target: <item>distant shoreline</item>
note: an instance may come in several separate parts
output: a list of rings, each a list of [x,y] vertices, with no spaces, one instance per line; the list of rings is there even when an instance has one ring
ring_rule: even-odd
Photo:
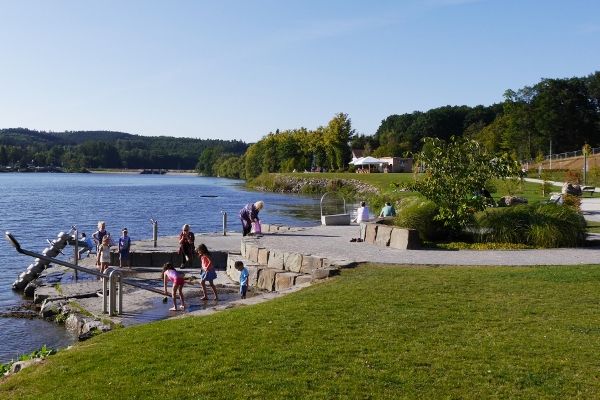
[[[96,173],[117,174],[140,174],[144,169],[89,169],[90,173]],[[190,170],[170,170],[165,173],[167,175],[177,175],[194,176],[198,175],[196,171]]]

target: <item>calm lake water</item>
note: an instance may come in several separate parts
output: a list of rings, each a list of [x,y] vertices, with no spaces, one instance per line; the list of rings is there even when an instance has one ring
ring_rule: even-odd
[[[159,222],[159,236],[177,235],[184,223],[189,223],[194,232],[219,232],[222,228],[222,210],[227,212],[229,221],[228,230],[242,231],[237,214],[242,205],[261,199],[265,201],[265,208],[260,215],[264,223],[278,223],[298,226],[319,224],[319,199],[268,193],[257,193],[243,189],[241,181],[180,175],[95,174],[46,174],[0,173],[0,231],[13,233],[25,249],[40,252],[46,247],[46,239],[53,239],[61,231],[68,232],[73,224],[90,236],[95,230],[98,219],[106,221],[108,231],[117,238],[122,227],[127,227],[133,240],[152,238],[151,217]],[[0,318],[0,363],[16,359],[19,355],[33,351],[45,344],[54,348],[67,346],[76,339],[62,327],[47,321],[10,318]],[[33,258],[18,254],[5,239],[0,241],[0,312],[5,312],[22,304],[24,300],[21,295],[12,291],[11,286],[20,273],[32,262]]]

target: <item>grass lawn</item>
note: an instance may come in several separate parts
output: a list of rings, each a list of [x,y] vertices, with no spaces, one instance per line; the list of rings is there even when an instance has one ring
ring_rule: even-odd
[[[342,276],[264,304],[233,309],[209,316],[165,321],[119,330],[99,336],[49,358],[43,365],[27,369],[0,384],[0,399],[107,399],[267,398],[274,399],[312,398],[319,399],[344,398],[494,399],[519,398],[600,398],[600,315],[599,304],[600,266],[551,267],[421,267],[364,266],[351,270],[344,270]]]
[[[412,182],[415,175],[412,173],[374,173],[368,174],[346,173],[285,173],[284,175],[299,177],[313,177],[331,179],[356,179],[370,184],[378,188],[383,192],[387,192],[393,189],[391,185],[393,183],[402,186],[406,185]],[[514,183],[504,183],[500,180],[496,180],[494,183],[496,190],[492,195],[496,200],[505,195],[509,192],[509,187],[518,196],[527,198],[530,203],[547,199],[549,196],[542,196],[541,185],[537,183],[525,182],[520,184]],[[554,187],[550,190],[556,192],[560,191],[560,187]]]

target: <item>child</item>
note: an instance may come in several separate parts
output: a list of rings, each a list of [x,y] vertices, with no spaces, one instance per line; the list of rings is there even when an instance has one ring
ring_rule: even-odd
[[[207,248],[205,244],[200,244],[197,248],[197,252],[199,256],[202,268],[201,279],[201,285],[203,293],[201,300],[207,300],[208,298],[206,294],[206,281],[208,281],[211,287],[216,300],[218,300],[217,292],[213,280],[217,278],[217,275],[211,260],[210,257],[210,253]]]
[[[162,276],[164,287],[164,292],[166,296],[168,296],[167,287],[167,281],[171,281],[173,284],[172,292],[173,306],[170,311],[178,311],[177,302],[177,295],[179,295],[182,304],[179,308],[179,310],[185,310],[185,302],[183,293],[182,289],[185,282],[184,278],[185,274],[183,272],[177,271],[171,263],[168,262],[163,265],[161,278]]]
[[[106,230],[106,225],[104,221],[98,221],[98,231],[94,232],[92,236],[94,241],[96,245],[96,250],[98,254],[103,241],[104,236],[110,236]],[[99,260],[97,263],[97,265],[100,266]],[[98,260],[100,259],[98,258],[96,259]]]
[[[237,261],[233,264],[236,269],[236,270],[240,271],[240,275],[239,279],[240,285],[240,294],[242,299],[245,299],[247,291],[248,285],[249,272],[247,268],[245,268],[242,261]]]
[[[130,268],[130,248],[131,240],[129,236],[128,237],[128,232],[127,228],[123,228],[122,232],[122,236],[119,240],[118,249],[119,247],[119,256],[120,268],[123,268],[124,264],[125,265]]]
[[[100,267],[99,268],[102,274],[108,267],[110,263],[110,240],[109,236],[104,236],[101,244],[98,249],[97,258],[97,263]]]
[[[92,250],[96,249],[96,247],[94,243],[91,238],[87,237],[85,233],[82,232],[80,241],[82,245],[83,245],[79,251],[79,258],[81,259],[83,255],[87,252],[87,254],[88,258]]]

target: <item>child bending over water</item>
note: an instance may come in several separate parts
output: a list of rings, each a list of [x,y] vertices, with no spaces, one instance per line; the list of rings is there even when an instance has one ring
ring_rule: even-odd
[[[182,289],[185,283],[184,278],[185,274],[183,272],[177,271],[171,263],[164,263],[162,271],[162,276],[164,287],[164,292],[166,296],[168,296],[167,287],[167,281],[171,281],[173,283],[172,292],[173,307],[169,311],[185,310],[185,302],[183,293]],[[177,305],[177,296],[179,295],[182,304],[178,309]]]

